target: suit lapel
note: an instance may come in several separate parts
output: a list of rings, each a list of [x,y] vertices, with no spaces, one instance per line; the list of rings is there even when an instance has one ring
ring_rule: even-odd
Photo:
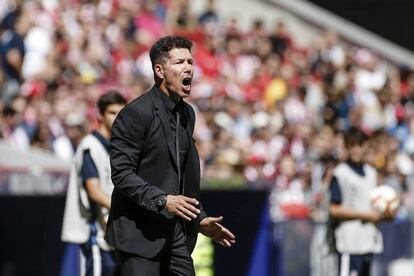
[[[159,118],[161,122],[165,137],[166,138],[168,147],[170,154],[174,161],[175,166],[177,166],[177,161],[175,149],[174,139],[174,135],[171,129],[169,122],[169,118],[165,107],[162,102],[162,100],[159,96],[158,93],[164,93],[161,91],[155,91],[160,89],[155,86],[151,90],[150,94],[155,108],[156,114]]]

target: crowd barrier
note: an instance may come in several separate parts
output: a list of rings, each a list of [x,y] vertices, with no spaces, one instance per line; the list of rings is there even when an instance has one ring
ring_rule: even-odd
[[[209,215],[214,216],[224,215],[223,224],[234,232],[237,238],[236,244],[231,248],[224,248],[203,239],[193,256],[200,275],[215,276],[241,275],[252,276],[296,276],[311,275],[311,244],[316,224],[309,220],[289,220],[273,224],[269,215],[268,193],[264,191],[246,190],[229,191],[219,190],[202,191],[202,202]],[[1,195],[0,200],[0,275],[5,276],[67,275],[76,276],[78,265],[75,246],[66,245],[60,241],[60,235],[64,205],[64,195],[44,196],[11,196]],[[376,272],[375,276],[386,276],[390,264],[395,260],[412,258],[412,226],[410,221],[401,221],[381,225],[385,242],[385,250],[383,254],[376,256],[374,264]]]

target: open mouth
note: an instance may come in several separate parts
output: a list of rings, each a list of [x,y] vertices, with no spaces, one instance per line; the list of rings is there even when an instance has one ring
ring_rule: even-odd
[[[185,77],[182,81],[183,88],[186,90],[189,90],[190,89],[192,80],[191,77]]]

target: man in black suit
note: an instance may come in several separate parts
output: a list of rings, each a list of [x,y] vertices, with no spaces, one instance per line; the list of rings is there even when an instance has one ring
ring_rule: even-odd
[[[154,73],[155,85],[152,89],[126,106],[119,114],[113,125],[111,143],[111,165],[114,188],[108,224],[105,238],[119,253],[121,260],[121,274],[131,276],[181,275],[186,276],[195,275],[193,263],[190,255],[195,245],[197,233],[200,232],[224,246],[229,247],[236,241],[234,235],[220,224],[222,217],[208,217],[199,202],[200,186],[200,170],[199,157],[192,136],[195,120],[195,114],[192,108],[182,100],[190,95],[193,72],[193,61],[191,53],[192,43],[184,37],[163,37],[153,45],[150,51],[150,56]]]

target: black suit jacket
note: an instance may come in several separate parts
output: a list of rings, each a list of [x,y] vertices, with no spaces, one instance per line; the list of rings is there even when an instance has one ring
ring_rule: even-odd
[[[150,91],[128,104],[118,115],[112,127],[111,146],[110,157],[111,161],[112,179],[114,186],[110,211],[105,238],[108,243],[119,250],[147,258],[152,258],[158,254],[173,230],[173,215],[164,210],[159,211],[154,200],[161,194],[179,194],[177,162],[175,152],[174,135],[170,126],[166,108],[161,97],[163,92],[155,85]],[[200,179],[200,167],[198,154],[192,136],[195,120],[195,114],[192,108],[184,102],[183,116],[187,122],[186,131],[190,138],[190,147],[183,176],[184,186],[184,195],[199,199]],[[198,218],[185,225],[189,250],[193,250],[199,222],[206,215],[203,210]]]

